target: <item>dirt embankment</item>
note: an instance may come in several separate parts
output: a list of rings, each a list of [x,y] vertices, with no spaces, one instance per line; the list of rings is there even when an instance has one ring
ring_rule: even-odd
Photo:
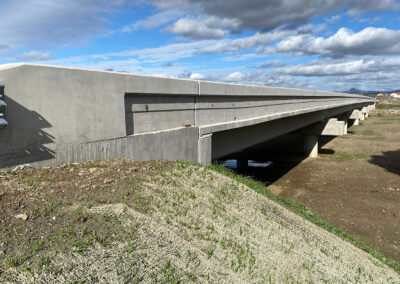
[[[400,213],[399,209],[400,197],[400,100],[383,101],[368,119],[361,121],[361,125],[350,127],[348,135],[338,137],[323,146],[320,152],[319,158],[306,160],[287,172],[270,186],[271,190],[275,192],[304,204],[324,219],[341,227],[347,232],[366,242],[370,246],[377,249],[400,265]]]
[[[299,217],[234,180],[208,169],[183,163],[161,162],[137,162],[129,160],[112,160],[68,165],[62,167],[4,173],[0,179],[0,282],[11,283],[37,283],[41,282],[64,283],[165,283],[194,282],[227,283],[338,282],[383,283],[400,282],[400,275],[361,250]]]

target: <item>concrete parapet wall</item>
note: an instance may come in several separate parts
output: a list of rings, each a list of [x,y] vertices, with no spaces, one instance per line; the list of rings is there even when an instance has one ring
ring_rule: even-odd
[[[282,118],[343,107],[348,111],[356,107],[361,108],[374,102],[365,96],[304,90],[251,86],[143,76],[122,73],[97,71],[21,63],[0,66],[0,79],[5,85],[8,127],[0,130],[0,168],[28,162],[43,165],[118,157],[127,157],[144,160],[149,159],[181,159],[193,161],[210,161],[212,139],[210,135],[216,132],[242,128]]]

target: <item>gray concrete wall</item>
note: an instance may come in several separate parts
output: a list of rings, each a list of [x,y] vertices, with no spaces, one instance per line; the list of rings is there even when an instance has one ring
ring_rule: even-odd
[[[9,64],[0,66],[0,79],[5,85],[8,127],[0,130],[0,168],[28,162],[44,165],[119,157],[128,157],[136,159],[181,159],[193,161],[209,162],[211,158],[209,153],[214,153],[214,140],[212,136],[216,133],[262,124],[267,122],[309,113],[323,112],[330,109],[344,107],[348,109],[361,108],[374,102],[365,96],[292,89],[250,86],[153,77],[128,74],[29,64]]]

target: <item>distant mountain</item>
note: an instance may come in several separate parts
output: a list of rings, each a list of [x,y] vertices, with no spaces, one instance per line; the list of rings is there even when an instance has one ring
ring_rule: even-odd
[[[375,91],[365,90],[361,90],[356,88],[352,88],[346,91],[343,91],[343,93],[354,94],[371,94],[386,93],[390,91]],[[392,92],[391,90],[390,92]]]

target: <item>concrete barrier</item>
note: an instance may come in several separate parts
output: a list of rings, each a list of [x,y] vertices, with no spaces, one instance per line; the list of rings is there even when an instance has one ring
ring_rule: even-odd
[[[5,85],[8,127],[0,130],[0,169],[27,162],[39,166],[58,165],[62,163],[125,157],[143,160],[156,159],[179,159],[205,163],[241,148],[250,146],[270,138],[331,117],[337,114],[358,109],[373,103],[371,99],[364,96],[296,89],[251,86],[154,77],[111,72],[20,63],[0,65],[0,79]]]

